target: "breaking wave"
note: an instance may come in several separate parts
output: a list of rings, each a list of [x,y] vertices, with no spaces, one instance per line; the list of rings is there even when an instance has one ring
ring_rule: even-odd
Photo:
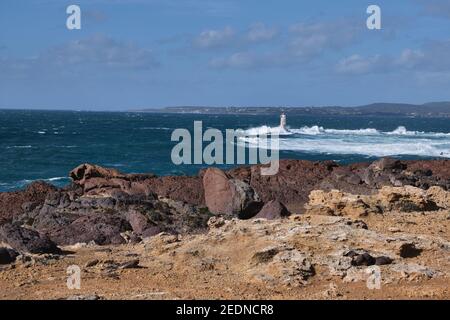
[[[245,131],[248,137],[241,138],[241,141],[245,143],[250,147],[256,147],[260,141],[257,136],[263,134],[280,134],[279,146],[279,150],[321,154],[360,155],[377,157],[410,155],[428,157],[443,157],[450,158],[450,133],[434,132],[408,131],[405,126],[400,126],[392,131],[381,131],[373,128],[355,129],[330,129],[319,126],[304,127],[298,128],[290,128],[286,131],[276,127],[260,126],[262,127],[252,128]]]

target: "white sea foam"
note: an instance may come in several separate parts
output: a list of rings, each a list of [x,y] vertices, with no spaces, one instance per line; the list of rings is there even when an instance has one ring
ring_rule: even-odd
[[[244,134],[250,136],[266,135],[273,134],[277,134],[281,136],[286,135],[292,135],[295,133],[293,132],[284,130],[284,129],[280,127],[260,126],[262,127],[251,128],[244,131]]]
[[[11,146],[5,147],[8,149],[25,149],[32,148],[32,146],[30,145],[13,145],[15,146]]]
[[[287,134],[281,134],[279,149],[285,151],[294,151],[319,154],[355,154],[378,157],[386,156],[405,155],[444,157],[450,158],[450,133],[434,132],[408,131],[403,125],[394,130],[384,132],[373,128],[353,129],[329,129],[318,126],[305,127],[296,129],[292,127]],[[240,139],[250,147],[256,147],[258,144],[258,139],[255,135],[270,132],[276,132],[276,128],[261,126],[263,127],[253,128],[246,130],[248,137]]]

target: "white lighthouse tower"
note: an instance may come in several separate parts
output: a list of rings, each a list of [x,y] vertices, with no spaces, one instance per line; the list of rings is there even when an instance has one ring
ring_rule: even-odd
[[[280,130],[287,131],[286,125],[287,123],[286,116],[283,112],[280,117]]]

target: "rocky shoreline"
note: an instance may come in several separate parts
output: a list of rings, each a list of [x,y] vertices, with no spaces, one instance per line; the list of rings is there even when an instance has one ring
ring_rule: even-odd
[[[134,283],[132,278],[125,280],[120,274],[145,272],[137,267],[145,268],[152,281],[156,281],[158,270],[164,266],[171,275],[183,283],[183,274],[190,272],[196,277],[212,277],[211,273],[220,273],[234,293],[225,297],[248,297],[327,298],[325,291],[331,289],[328,298],[351,297],[361,298],[350,293],[338,295],[334,278],[351,287],[364,282],[364,268],[374,265],[384,268],[385,285],[402,281],[416,279],[424,286],[431,285],[437,277],[448,289],[450,270],[450,160],[402,161],[384,158],[374,162],[342,166],[331,161],[315,162],[296,160],[281,160],[279,173],[274,176],[261,176],[259,166],[240,167],[227,171],[211,168],[200,171],[197,176],[159,177],[152,174],[124,174],[115,170],[87,164],[81,165],[70,172],[72,184],[62,189],[42,182],[34,182],[21,191],[0,194],[0,286],[8,286],[7,279],[20,277],[21,271],[30,269],[45,273],[46,266],[54,264],[62,277],[66,276],[64,266],[74,259],[88,272],[98,275],[97,282],[103,283],[106,272],[117,275],[116,281]],[[218,288],[210,288],[197,296],[172,292],[167,297],[220,297]],[[243,283],[237,284],[239,277],[266,293],[261,295],[251,289],[241,291]],[[7,297],[17,298],[20,292],[26,298],[33,298],[19,285]],[[69,295],[63,288],[47,293],[46,299]],[[439,285],[435,292],[439,298],[450,298],[449,290]],[[112,299],[108,287],[106,283],[99,296]],[[287,286],[296,290],[283,296],[275,293]],[[309,293],[303,297],[297,290]],[[128,298],[122,289],[123,295],[116,298]],[[125,259],[124,250],[130,255]]]

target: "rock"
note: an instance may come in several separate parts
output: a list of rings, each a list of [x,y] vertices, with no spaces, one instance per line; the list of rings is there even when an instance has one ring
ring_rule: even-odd
[[[89,196],[116,197],[119,195],[131,196],[136,196],[142,199],[156,199],[158,195],[160,197],[170,198],[171,200],[180,201],[194,205],[204,205],[204,199],[202,183],[200,177],[184,177],[180,176],[172,177],[158,177],[153,174],[125,174],[113,169],[108,169],[93,165],[85,164],[73,169],[70,175],[75,184],[82,187],[85,195]]]
[[[368,230],[368,226],[364,221],[360,220],[350,220],[346,222],[348,226],[349,225],[354,226],[354,227],[363,229]]]
[[[386,186],[373,195],[355,195],[336,190],[333,190],[329,192],[321,190],[315,190],[310,193],[308,204],[304,206],[309,214],[318,215],[327,215],[348,216],[356,218],[366,216],[369,214],[386,212],[391,211],[407,212],[422,211],[435,211],[439,209],[432,197],[424,190],[412,186],[396,187],[386,187]],[[445,194],[436,189],[431,191],[437,199],[444,199]],[[442,206],[444,201],[440,200]]]
[[[357,252],[353,250],[351,250],[344,254],[344,256],[349,257],[353,260],[351,260],[351,265],[354,266],[363,266],[382,265],[386,265],[391,264],[393,260],[390,258],[385,256],[373,257],[372,255],[365,251]]]
[[[14,249],[20,252],[26,252],[36,254],[50,253],[59,254],[61,253],[61,250],[57,247],[55,243],[46,236],[34,230],[29,229],[13,224],[6,224],[0,227],[0,242],[6,243]]]
[[[434,278],[441,275],[442,273],[426,266],[421,265],[417,264],[407,264],[399,263],[392,266],[393,271],[401,273],[403,277],[409,280],[417,280],[422,278],[429,279]]]
[[[313,190],[309,196],[309,202],[305,207],[308,214],[347,216],[357,218],[366,216],[371,213],[379,213],[379,208],[371,204],[371,199],[367,196],[361,196],[349,194],[336,190],[328,192],[320,190]]]
[[[132,260],[122,263],[119,265],[119,269],[131,269],[140,268],[139,263],[140,263],[139,259],[136,259]]]
[[[15,261],[17,256],[20,254],[16,251],[8,248],[0,247],[0,265],[9,264]]]
[[[51,239],[60,245],[73,245],[77,243],[88,243],[92,241],[99,245],[116,244],[121,244],[126,241],[121,237],[121,233],[131,229],[130,224],[123,218],[116,214],[108,214],[96,213],[88,216],[83,216],[77,219],[68,225],[51,230],[48,234]]]
[[[225,219],[222,217],[212,217],[208,220],[208,224],[207,222],[209,228],[219,228],[225,225]]]
[[[272,200],[265,204],[261,210],[254,218],[258,219],[261,218],[265,219],[270,220],[278,219],[287,217],[292,214],[288,211],[288,210],[283,204],[276,200]]]
[[[83,185],[88,179],[95,178],[119,178],[123,175],[118,171],[114,169],[108,169],[95,165],[87,164],[83,164],[73,169],[69,174],[70,177],[75,183]]]
[[[219,169],[215,168],[208,168],[204,174],[203,179],[203,185],[205,192],[205,204],[212,213],[217,214],[236,215],[242,219],[247,219],[253,217],[261,208],[262,204],[257,194],[249,184],[237,179],[231,179],[226,173]]]
[[[430,199],[427,195],[425,191],[421,189],[409,186],[403,187],[384,187],[379,191],[378,196],[378,200],[381,206],[386,210],[392,211],[392,210],[405,212],[422,211],[434,211],[439,209],[435,202]]]
[[[1,224],[27,211],[33,210],[36,206],[42,205],[48,194],[57,191],[55,187],[45,182],[40,181],[36,181],[27,186],[23,191],[0,193],[0,224]]]
[[[272,260],[279,252],[280,251],[276,248],[267,248],[267,249],[260,251],[256,252],[253,256],[252,259],[255,263],[259,264],[260,263],[266,263]]]
[[[357,266],[362,266],[362,265],[366,266],[370,266],[375,264],[376,262],[375,258],[373,258],[370,254],[366,253],[365,253],[354,256],[352,259],[352,265]]]
[[[157,226],[153,226],[146,229],[141,233],[142,238],[147,238],[152,237],[162,232],[161,228]]]
[[[85,265],[85,266],[83,267],[88,268],[95,266],[101,262],[97,259],[93,259],[95,260],[88,261]]]
[[[142,234],[145,230],[153,226],[149,221],[148,217],[141,213],[133,210],[127,214],[127,219],[131,226],[134,232],[138,234]]]
[[[422,249],[416,248],[415,244],[413,243],[404,243],[400,245],[399,249],[399,253],[400,257],[405,258],[412,258],[416,257],[420,255],[422,251]]]
[[[261,175],[261,165],[257,165],[249,167],[241,167],[228,171],[227,174],[233,178],[245,181],[249,181],[250,186],[255,190],[260,197],[262,202],[266,203],[272,200],[276,200],[284,204],[291,212],[304,213],[304,205],[308,200],[309,193],[324,179],[329,176],[333,169],[339,166],[335,163],[330,161],[318,162],[314,162],[299,160],[279,160],[279,170],[277,174],[273,176],[265,176]]]
[[[83,300],[88,301],[92,301],[101,300],[101,299],[98,295],[92,294],[88,295],[73,295],[66,298],[66,300],[70,300],[79,301]]]
[[[392,263],[394,261],[390,258],[385,256],[379,256],[381,257],[376,257],[375,260],[375,265],[379,265],[377,266],[384,265],[388,265]]]
[[[390,158],[386,157],[373,162],[369,167],[370,170],[376,171],[397,170],[405,170],[407,167],[407,165],[399,160],[397,160]]]
[[[441,208],[446,209],[450,209],[450,192],[446,191],[442,188],[441,187],[433,186],[427,190],[426,195]]]

